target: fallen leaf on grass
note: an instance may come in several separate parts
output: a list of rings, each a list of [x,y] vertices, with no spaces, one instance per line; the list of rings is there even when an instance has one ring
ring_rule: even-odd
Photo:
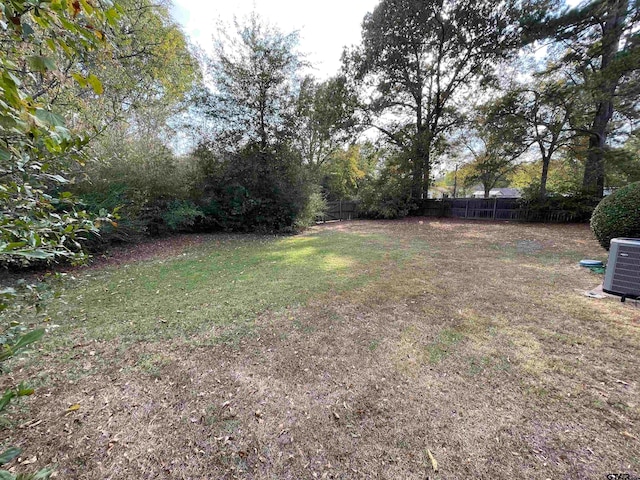
[[[72,404],[66,411],[66,413],[68,413],[76,411],[80,409],[80,404]]]
[[[431,462],[432,467],[434,471],[434,472],[438,472],[438,462],[430,451],[431,450],[427,449],[427,453],[429,458]]]

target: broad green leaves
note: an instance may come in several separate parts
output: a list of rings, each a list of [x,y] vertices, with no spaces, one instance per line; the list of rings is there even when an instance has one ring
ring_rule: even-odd
[[[86,142],[85,136],[66,127],[65,118],[51,107],[47,93],[70,75],[83,87],[90,87],[96,95],[103,93],[102,81],[76,60],[94,51],[113,48],[104,32],[117,24],[119,8],[103,1],[99,9],[93,2],[52,0],[45,1],[11,0],[0,3],[0,40],[3,46],[0,55],[0,200],[0,263],[9,260],[15,262],[53,259],[58,256],[78,257],[82,252],[76,236],[97,229],[87,214],[77,209],[72,197],[61,197],[55,192],[67,182],[64,171],[74,163],[82,161],[81,149]]]
[[[87,83],[91,86],[94,92],[99,95],[103,93],[103,88],[102,84],[98,78],[98,77],[93,74],[90,74],[86,79]]]
[[[55,127],[64,126],[64,119],[60,116],[50,111],[41,108],[37,108],[35,112],[35,117],[42,122],[42,126],[47,127]]]
[[[54,59],[43,56],[35,55],[27,58],[28,65],[32,71],[39,72],[44,72],[51,71],[55,70],[56,66]]]
[[[44,334],[44,329],[38,329],[22,335],[18,336],[14,343],[9,342],[0,344],[0,362],[4,361],[13,356],[33,343],[41,339]],[[16,390],[18,396],[27,395],[31,395],[34,391],[21,385],[17,391]],[[0,402],[0,411],[2,410],[3,406]]]
[[[5,451],[1,454],[0,455],[0,466],[8,463],[18,456],[21,452],[20,448],[12,447]]]
[[[97,4],[88,0],[3,0],[0,4],[0,142],[0,263],[27,263],[65,257],[73,259],[82,258],[83,252],[78,240],[83,233],[99,231],[95,221],[85,212],[80,210],[72,195],[60,192],[67,181],[65,172],[70,167],[83,161],[81,149],[87,140],[81,129],[74,131],[67,128],[64,116],[52,107],[49,92],[57,88],[71,76],[81,78],[98,95],[103,92],[102,84],[95,74],[87,71],[89,65],[81,63],[89,53],[111,47],[105,32],[118,21],[118,9],[105,0]],[[40,340],[44,329],[29,330],[20,323],[9,323],[5,315],[17,296],[13,288],[0,289],[0,364]],[[34,390],[20,383],[17,387],[7,388],[0,397],[0,412],[14,399],[33,394]],[[0,479],[47,479],[52,473],[46,469],[29,475],[0,470]],[[6,464],[20,453],[20,449],[12,448],[0,454],[0,465]]]

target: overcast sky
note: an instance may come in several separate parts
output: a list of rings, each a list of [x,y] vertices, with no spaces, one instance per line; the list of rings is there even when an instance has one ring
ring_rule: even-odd
[[[307,59],[316,68],[315,75],[323,80],[337,72],[343,47],[359,43],[363,16],[377,5],[378,0],[332,0],[316,1],[282,0],[174,0],[173,14],[194,42],[207,50],[211,45],[211,40],[217,18],[229,22],[235,16],[241,17],[254,10],[270,23],[277,26],[286,34],[296,30],[300,31],[300,50],[308,55]]]

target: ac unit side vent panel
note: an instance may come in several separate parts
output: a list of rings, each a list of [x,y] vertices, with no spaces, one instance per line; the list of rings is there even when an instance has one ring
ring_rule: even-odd
[[[636,296],[640,295],[640,248],[635,245],[626,245],[621,243],[617,246],[617,250],[613,267],[613,276],[612,274],[610,289],[619,295]]]

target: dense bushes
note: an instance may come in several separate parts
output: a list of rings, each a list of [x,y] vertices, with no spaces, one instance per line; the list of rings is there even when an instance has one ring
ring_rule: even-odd
[[[175,208],[174,202],[188,201],[194,180],[192,172],[171,150],[154,139],[130,139],[125,140],[109,137],[102,140],[94,153],[100,160],[89,163],[74,188],[88,211],[97,214],[102,211],[116,212],[118,217],[117,227],[104,224],[99,236],[93,236],[84,243],[92,251],[100,250],[115,242],[135,242],[143,236],[160,233],[168,229],[163,218],[170,208]],[[176,224],[176,230],[181,228]]]
[[[527,220],[531,222],[544,221],[549,221],[554,214],[559,215],[563,215],[565,221],[576,222],[586,222],[590,219],[598,200],[593,198],[593,196],[584,194],[562,195],[557,194],[553,195],[548,195],[540,199],[538,191],[532,189],[524,192],[525,194],[521,201],[522,206],[527,209],[528,213]]]
[[[112,155],[110,160],[91,165],[85,180],[75,186],[88,210],[97,213],[103,211],[118,212],[118,226],[104,225],[100,236],[93,236],[84,242],[91,251],[101,251],[113,242],[136,241],[147,234],[152,236],[175,232],[253,231],[290,232],[312,224],[326,206],[317,186],[311,182],[298,157],[286,147],[267,153],[258,148],[249,146],[235,153],[221,151],[210,145],[202,144],[188,157],[177,158],[163,146],[146,145],[147,155],[140,146],[129,145],[122,155]]]
[[[162,215],[162,220],[171,231],[192,231],[195,227],[198,221],[204,217],[205,213],[192,202],[176,200],[170,203]]]
[[[305,204],[304,208],[300,211],[296,219],[295,225],[296,229],[301,229],[314,224],[317,219],[324,217],[328,208],[327,202],[323,195],[319,186],[314,186],[308,200]]]
[[[605,249],[609,249],[611,239],[618,237],[640,237],[640,182],[636,182],[623,187],[601,201],[595,209],[591,218],[591,227],[596,237],[600,243]]]
[[[207,230],[244,231],[272,231],[289,232],[300,226],[301,214],[309,215],[305,210],[313,199],[314,188],[307,180],[298,160],[295,155],[285,149],[274,152],[264,152],[257,148],[248,147],[236,154],[223,154],[205,150],[201,147],[196,153],[195,160],[205,168],[200,167],[201,183],[195,188],[194,197],[204,213],[201,229]],[[213,166],[211,160],[212,156],[217,157]]]
[[[410,199],[410,184],[408,179],[404,179],[393,175],[384,175],[371,180],[364,185],[360,192],[361,203],[359,207],[361,214],[367,218],[380,219],[391,219],[406,217],[412,209],[413,205]]]

